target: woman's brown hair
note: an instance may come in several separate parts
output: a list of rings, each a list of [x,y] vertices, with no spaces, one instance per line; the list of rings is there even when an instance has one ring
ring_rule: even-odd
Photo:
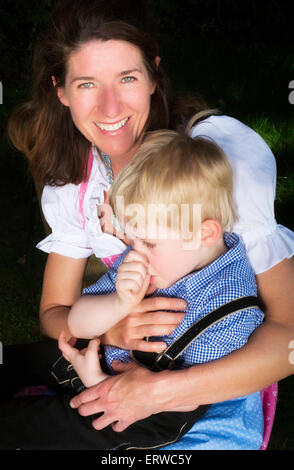
[[[144,131],[149,131],[169,127],[172,120],[169,112],[167,79],[160,66],[156,67],[155,58],[160,55],[157,43],[150,34],[141,29],[139,18],[147,17],[147,11],[142,15],[142,2],[105,0],[67,0],[59,3],[53,12],[51,24],[45,37],[36,47],[33,63],[33,73],[34,79],[32,99],[18,107],[10,118],[8,129],[9,136],[14,146],[28,157],[35,181],[40,185],[48,184],[59,185],[68,183],[79,184],[86,176],[89,149],[91,144],[79,131],[73,123],[69,108],[60,103],[51,77],[56,79],[56,86],[63,87],[65,83],[69,55],[84,44],[93,39],[105,41],[113,39],[126,41],[139,48],[151,81],[157,85],[151,99],[150,113]],[[198,110],[205,106],[201,104]]]

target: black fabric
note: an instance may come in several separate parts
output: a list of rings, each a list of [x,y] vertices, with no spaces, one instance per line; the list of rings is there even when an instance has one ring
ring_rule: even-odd
[[[12,450],[16,449],[33,450],[90,450],[125,449],[132,447],[144,448],[149,447],[161,447],[169,442],[175,441],[190,429],[196,420],[202,416],[206,409],[197,409],[192,412],[168,412],[157,414],[133,424],[121,433],[114,432],[111,426],[97,432],[92,425],[92,420],[100,415],[85,417],[79,415],[78,411],[70,408],[69,403],[76,391],[70,386],[61,387],[51,374],[51,365],[61,360],[57,340],[47,340],[38,343],[8,346],[4,347],[3,356],[4,364],[0,365],[0,450]],[[47,384],[56,394],[48,396],[44,395],[16,398],[10,397],[25,386]],[[78,341],[75,346],[81,349],[88,344],[84,341]],[[102,358],[102,367],[106,366]],[[68,365],[66,360],[64,364]]]
[[[30,344],[14,345],[3,346],[3,364],[0,365],[0,399],[8,398],[26,386],[46,384],[52,388],[58,390],[58,385],[50,374],[52,363],[55,362],[60,355],[60,351],[58,347],[58,341],[50,339]]]
[[[6,400],[0,404],[0,450],[114,450],[125,450],[133,448],[145,449],[150,448],[159,448],[177,440],[190,429],[206,410],[206,408],[197,409],[193,412],[167,412],[156,414],[135,423],[122,432],[115,432],[110,425],[99,432],[92,427],[92,420],[98,416],[83,417],[79,415],[77,410],[70,409],[69,402],[75,392],[61,390],[56,396],[36,396]]]

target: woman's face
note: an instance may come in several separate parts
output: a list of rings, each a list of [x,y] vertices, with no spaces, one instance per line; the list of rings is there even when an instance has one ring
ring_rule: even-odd
[[[151,97],[156,87],[150,80],[139,49],[128,42],[117,40],[109,40],[105,42],[94,40],[83,45],[79,50],[72,53],[69,58],[65,87],[58,88],[58,97],[63,104],[70,107],[72,118],[76,126],[85,137],[115,161],[116,156],[121,161],[128,161],[136,150],[138,139],[143,129],[149,114]]]

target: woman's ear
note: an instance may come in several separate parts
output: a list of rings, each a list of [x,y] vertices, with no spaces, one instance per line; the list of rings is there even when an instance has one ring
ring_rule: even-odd
[[[156,56],[154,61],[157,69],[158,69],[161,59],[159,56]],[[154,81],[152,86],[150,95],[153,95],[154,91],[155,93],[156,87],[156,81],[155,83]]]
[[[52,75],[51,79],[52,79],[53,86],[54,86],[56,90],[57,96],[61,103],[66,106],[69,106],[69,103],[66,97],[64,88],[59,86],[57,86],[57,84],[55,76]]]
[[[213,219],[207,219],[201,223],[201,246],[204,246],[209,247],[214,245],[218,240],[222,234],[222,229],[221,224],[217,221]]]
[[[156,68],[158,69],[159,65],[160,65],[161,59],[159,56],[156,56],[155,59]]]

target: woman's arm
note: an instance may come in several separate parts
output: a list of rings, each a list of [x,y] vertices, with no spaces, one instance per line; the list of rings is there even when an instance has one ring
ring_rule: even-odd
[[[42,334],[58,340],[61,331],[65,331],[68,340],[72,335],[68,327],[67,321],[69,312],[71,307],[81,294],[83,277],[87,262],[87,258],[76,259],[63,256],[53,252],[49,254],[44,273],[43,285],[40,309],[40,327]]]
[[[65,331],[67,340],[78,332],[70,331],[68,324],[69,312],[76,301],[80,302],[84,272],[87,262],[87,258],[76,259],[63,256],[53,252],[49,254],[45,269],[40,309],[40,324],[41,332],[46,336],[57,339],[62,331]],[[149,298],[142,301],[138,306],[135,313],[122,321],[127,323],[130,327],[121,327],[120,323],[114,327],[114,332],[105,335],[104,344],[111,344],[126,348],[160,351],[166,343],[158,342],[147,342],[141,339],[145,336],[170,334],[185,317],[182,313],[177,314],[165,312],[150,312],[154,310],[184,310],[187,304],[180,299],[162,298]],[[98,336],[96,332],[91,336]],[[125,335],[126,329],[128,333]]]
[[[248,343],[242,348],[219,360],[178,371],[165,371],[161,373],[154,373],[134,365],[126,372],[107,380],[102,384],[91,388],[72,399],[72,407],[78,407],[81,415],[90,415],[101,411],[105,413],[93,422],[96,429],[100,429],[116,421],[115,429],[120,432],[134,422],[159,411],[181,411],[193,409],[199,405],[218,402],[255,392],[293,373],[294,367],[289,360],[289,342],[294,339],[294,259],[286,259],[263,274],[258,275],[258,285],[265,308],[266,320],[252,335]],[[148,401],[144,400],[143,386],[148,389]]]

